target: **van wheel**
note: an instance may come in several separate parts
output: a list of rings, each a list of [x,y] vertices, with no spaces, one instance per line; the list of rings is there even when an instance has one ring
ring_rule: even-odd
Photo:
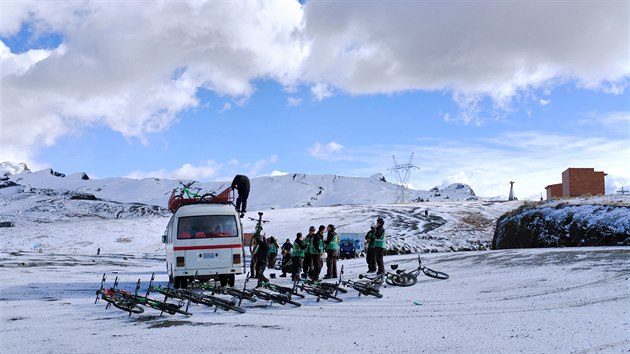
[[[221,287],[225,287],[228,283],[228,276],[226,275],[220,275],[219,278],[220,283]]]
[[[188,285],[188,279],[185,277],[175,277],[174,280],[174,288],[177,289],[181,288],[186,289]]]

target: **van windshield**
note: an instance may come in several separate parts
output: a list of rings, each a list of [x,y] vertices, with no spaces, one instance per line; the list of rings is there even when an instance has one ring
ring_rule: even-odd
[[[235,216],[225,215],[206,215],[202,216],[181,217],[178,221],[178,226],[177,239],[183,239],[206,238],[213,238],[236,237],[238,236],[236,220]]]

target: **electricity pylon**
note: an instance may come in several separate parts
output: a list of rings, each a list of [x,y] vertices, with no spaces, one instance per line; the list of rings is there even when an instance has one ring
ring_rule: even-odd
[[[396,160],[395,155],[393,155],[394,166],[392,168],[388,169],[396,174],[398,185],[396,192],[396,196],[395,203],[405,203],[408,199],[409,189],[408,189],[411,170],[417,169],[419,170],[420,168],[412,164],[414,153],[412,152],[408,163],[402,164],[398,164]]]

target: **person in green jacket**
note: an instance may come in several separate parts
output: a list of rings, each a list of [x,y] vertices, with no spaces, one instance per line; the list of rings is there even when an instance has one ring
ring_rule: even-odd
[[[326,229],[327,233],[326,239],[324,243],[327,256],[326,260],[327,270],[324,279],[337,278],[337,257],[339,246],[339,238],[336,232],[333,224],[329,224]]]
[[[300,273],[302,270],[302,261],[304,257],[307,246],[302,239],[302,233],[298,232],[294,241],[291,253],[292,263],[293,268],[292,269],[292,281],[296,281],[300,280]]]
[[[380,275],[385,273],[384,263],[383,258],[385,253],[386,247],[386,233],[384,227],[384,221],[380,216],[377,220],[376,227],[374,234],[374,257],[376,264],[378,268],[377,275]]]
[[[306,250],[304,255],[303,266],[303,271],[306,275],[310,274],[312,264],[311,259],[312,259],[310,251],[310,247],[309,247],[312,241],[312,239],[315,233],[315,229],[314,225],[309,227],[309,231],[308,233],[303,241],[306,246]]]
[[[279,246],[277,242],[273,236],[271,236],[268,241],[269,249],[268,264],[268,268],[270,269],[274,269],[276,265],[277,255],[277,251],[278,253]]]

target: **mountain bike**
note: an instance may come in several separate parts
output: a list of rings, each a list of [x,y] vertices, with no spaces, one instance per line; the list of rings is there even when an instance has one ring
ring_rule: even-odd
[[[198,203],[207,203],[212,201],[216,196],[215,194],[211,193],[200,194],[201,188],[199,187],[193,188],[197,191],[192,191],[191,188],[196,181],[192,181],[188,183],[183,183],[182,181],[178,181],[181,187],[175,188],[171,191],[171,195],[168,202],[168,206],[171,211],[174,212],[182,205]]]
[[[397,271],[394,273],[387,273],[385,280],[387,284],[406,287],[416,284],[417,280],[417,276],[421,273],[433,278],[444,280],[449,278],[449,275],[443,272],[436,271],[427,267],[423,266],[421,260],[420,256],[418,256],[418,262],[419,266],[414,270],[407,272],[403,270],[397,269],[399,265],[395,264],[391,265],[392,270]]]
[[[257,298],[269,301],[278,303],[282,305],[291,304],[297,307],[301,307],[301,304],[295,301],[291,300],[289,296],[285,294],[277,293],[270,292],[270,291],[263,288],[255,288],[250,290]]]
[[[261,281],[261,287],[287,296],[289,297],[289,299],[294,295],[299,297],[301,298],[305,298],[305,296],[297,292],[296,286],[292,287],[288,287],[282,286],[265,281]]]
[[[215,311],[220,308],[226,311],[232,310],[241,313],[245,313],[245,310],[237,306],[235,301],[232,301],[187,289],[177,289],[159,286],[152,286],[150,290],[165,295],[165,299],[169,297],[172,298],[176,298],[199,304],[201,304],[212,307],[215,307]],[[188,304],[185,311],[188,311]]]
[[[229,287],[218,285],[216,281],[212,283],[208,282],[202,282],[198,285],[201,289],[212,292],[210,294],[222,294],[229,295],[236,298],[239,298],[239,302],[237,306],[240,307],[242,300],[247,300],[252,302],[256,302],[256,297],[250,290],[246,289],[247,284],[249,280],[249,273],[247,273],[245,279],[242,291],[233,287]]]
[[[354,289],[359,292],[359,296],[364,295],[368,296],[368,295],[377,297],[378,298],[382,298],[383,296],[380,292],[380,288],[383,283],[384,279],[384,274],[382,274],[372,277],[361,274],[359,277],[360,281],[348,280],[342,281],[341,283]]]
[[[343,266],[342,264],[339,281],[335,283],[331,283],[316,281],[311,280],[305,277],[306,276],[304,273],[304,277],[301,281],[299,288],[309,294],[316,296],[318,303],[322,299],[327,300],[331,299],[340,302],[344,301],[337,296],[339,292],[343,293],[347,293],[347,289],[340,287],[342,281],[343,271]]]
[[[156,300],[149,297],[149,293],[152,287],[152,283],[154,279],[155,274],[152,274],[151,280],[145,296],[138,295],[138,291],[140,287],[140,280],[139,278],[136,284],[136,288],[134,294],[132,294],[129,292],[124,292],[121,294],[123,299],[124,299],[130,304],[138,304],[152,308],[173,315],[177,313],[183,314],[188,316],[192,316],[192,314],[180,308],[183,307],[183,301],[178,304],[169,303],[162,301]]]
[[[125,292],[127,291],[116,289],[118,285],[118,277],[116,277],[113,286],[106,288],[105,285],[106,278],[106,274],[103,275],[100,288],[96,291],[96,295],[95,304],[98,302],[99,298],[107,302],[106,309],[113,305],[115,307],[127,311],[131,314],[132,313],[138,314],[144,312],[143,307],[132,303],[126,300],[121,294],[121,292]]]

